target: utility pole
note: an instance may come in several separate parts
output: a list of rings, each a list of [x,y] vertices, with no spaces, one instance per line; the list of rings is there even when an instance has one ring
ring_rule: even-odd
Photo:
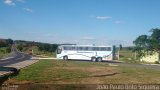
[[[118,54],[117,52],[118,56],[118,61],[120,58],[119,53],[120,49],[119,47],[118,50]]]

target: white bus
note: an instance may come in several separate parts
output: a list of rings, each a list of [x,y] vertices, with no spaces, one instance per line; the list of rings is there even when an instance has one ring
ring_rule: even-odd
[[[113,60],[115,55],[115,53],[114,55],[115,51],[114,46],[94,46],[84,45],[86,46],[82,45],[60,45],[59,47],[58,45],[57,52],[57,59],[62,59],[66,60],[71,59],[77,60],[75,59],[82,60],[90,60],[95,61],[93,62],[100,61],[98,62],[105,60]]]

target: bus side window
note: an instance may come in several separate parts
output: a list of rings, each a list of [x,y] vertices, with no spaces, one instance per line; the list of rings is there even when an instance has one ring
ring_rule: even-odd
[[[79,50],[82,51],[83,49],[83,47],[79,47]]]
[[[106,51],[106,47],[102,47],[101,46],[100,51]]]
[[[72,50],[72,47],[66,47],[68,46],[64,47],[64,50]]]
[[[72,49],[73,51],[76,50],[76,47],[72,47],[71,51]]]
[[[101,49],[98,47],[93,47],[93,51],[99,51]]]
[[[95,51],[96,51],[96,47],[93,47],[92,50]]]
[[[88,51],[89,48],[88,47],[84,47],[84,50],[87,51]]]
[[[111,51],[111,47],[107,47],[107,49],[106,47],[107,51]]]
[[[63,47],[65,51],[66,49],[67,51],[67,47]]]
[[[88,47],[88,51],[93,51],[93,48],[92,47]]]
[[[77,51],[80,51],[80,47],[77,47]]]

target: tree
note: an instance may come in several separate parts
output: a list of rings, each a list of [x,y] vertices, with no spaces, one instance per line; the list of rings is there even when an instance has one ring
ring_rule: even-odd
[[[38,48],[41,52],[42,51],[55,52],[56,50],[58,45],[54,44],[49,44],[39,43]]]
[[[0,47],[7,47],[8,46],[6,42],[5,41],[1,41],[0,43]]]
[[[136,46],[134,49],[134,51],[138,53],[139,57],[142,57],[148,54],[152,54],[156,52],[159,54],[159,60],[160,58],[160,29],[156,28],[155,29],[151,29],[150,32],[153,33],[149,36],[147,35],[142,35],[135,39],[137,40],[133,41],[133,42]]]
[[[10,53],[11,52],[11,48],[9,47],[6,48],[7,53]]]
[[[24,50],[23,49],[23,45],[22,44],[18,44],[20,45],[17,45],[17,49],[20,51]]]
[[[8,39],[7,38],[6,43],[11,45],[12,43],[13,45],[13,40],[12,39]]]

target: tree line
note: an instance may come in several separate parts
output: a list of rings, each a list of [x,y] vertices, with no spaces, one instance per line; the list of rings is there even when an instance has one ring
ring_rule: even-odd
[[[134,51],[138,53],[138,57],[140,58],[149,54],[151,55],[155,53],[155,52],[159,54],[159,60],[160,58],[160,29],[158,28],[154,28],[149,31],[151,34],[149,35],[141,35],[137,37],[135,41],[132,42],[136,45],[135,46]]]
[[[13,40],[11,39],[0,39],[0,47],[9,47],[13,44]]]
[[[42,43],[38,45],[38,49],[41,51],[42,51],[55,52],[56,50],[58,45],[56,44],[48,44],[46,43],[42,44]]]
[[[51,52],[55,52],[58,46],[57,44],[41,43],[41,42],[28,41],[20,40],[16,40],[15,43],[17,44],[17,48],[21,51],[22,51],[24,47],[28,47],[37,46],[39,51]]]
[[[5,47],[7,52],[9,52],[7,53],[11,52],[11,48],[13,43],[13,40],[11,39],[0,39],[0,48]],[[2,49],[1,52],[4,52]]]

